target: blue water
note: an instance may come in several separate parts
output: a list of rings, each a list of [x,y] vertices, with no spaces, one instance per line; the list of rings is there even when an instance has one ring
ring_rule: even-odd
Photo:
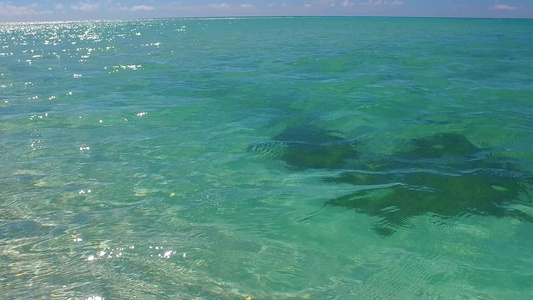
[[[358,299],[528,299],[533,297],[533,222],[532,178],[533,170],[533,20],[388,18],[227,18],[89,22],[0,24],[0,271],[0,289],[3,299]],[[463,136],[474,153],[445,155],[444,160],[419,154],[406,157],[413,145],[443,132]],[[439,201],[450,201],[449,206],[395,205],[388,195],[405,195],[435,195]],[[434,174],[438,181],[413,184],[407,174]],[[341,156],[340,162],[305,164],[326,150],[326,157]],[[507,195],[492,210],[478,205],[494,195]],[[470,183],[468,175],[491,170],[491,178]],[[332,200],[355,194],[350,204],[330,205]],[[362,192],[370,191],[368,206],[356,204]],[[438,180],[457,179],[457,186],[447,187]],[[463,209],[458,199],[477,200]],[[394,211],[406,212],[400,220],[392,218]],[[293,139],[279,138],[296,131]],[[344,159],[345,152],[358,154]]]

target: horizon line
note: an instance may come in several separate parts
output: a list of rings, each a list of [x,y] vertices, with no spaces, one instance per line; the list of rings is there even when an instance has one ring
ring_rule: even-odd
[[[533,19],[532,17],[479,17],[449,16],[402,16],[380,15],[368,16],[370,15],[287,15],[251,15],[247,16],[237,15],[233,16],[229,15],[227,16],[193,16],[171,17],[132,18],[85,19],[73,20],[52,20],[30,21],[0,21],[0,24],[50,24],[65,23],[88,22],[126,21],[137,21],[160,20],[176,20],[181,19],[188,20],[192,19],[207,20],[234,19],[270,18],[413,18],[422,19],[426,18],[431,19],[482,19],[503,20],[507,19],[512,20],[529,20]]]

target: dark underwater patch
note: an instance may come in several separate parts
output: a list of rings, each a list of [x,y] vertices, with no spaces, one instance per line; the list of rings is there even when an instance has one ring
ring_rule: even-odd
[[[465,136],[457,133],[438,133],[425,138],[414,139],[411,141],[412,147],[411,151],[404,153],[404,155],[417,157],[430,158],[440,158],[446,156],[461,156],[465,157],[473,155],[480,150],[480,149],[468,141]]]
[[[29,220],[17,220],[15,221],[5,221],[0,224],[0,240],[8,240],[24,238],[29,238],[47,235],[53,228],[53,227],[41,224],[37,222]]]
[[[353,209],[360,213],[378,217],[380,221],[373,228],[379,235],[388,236],[398,229],[409,227],[409,219],[422,215],[429,214],[443,218],[450,218],[468,214],[499,217],[507,216],[533,223],[533,217],[523,212],[509,208],[510,204],[519,203],[519,195],[526,192],[526,182],[530,182],[531,176],[520,171],[518,162],[503,158],[497,159],[487,156],[484,150],[474,146],[462,135],[455,133],[439,133],[426,138],[412,140],[410,150],[385,158],[371,174],[347,172],[338,177],[326,179],[331,182],[342,182],[357,185],[391,184],[389,188],[371,189],[328,200],[325,204]]]
[[[300,170],[311,169],[333,169],[344,168],[349,160],[357,157],[356,142],[342,138],[331,131],[321,129],[311,126],[302,126],[287,129],[273,137],[272,141],[258,145],[252,146],[250,150],[283,160],[289,166],[294,169]]]
[[[510,208],[511,204],[522,203],[518,198],[527,192],[527,187],[531,180],[531,175],[521,171],[518,162],[509,158],[491,156],[489,150],[476,147],[464,135],[457,133],[439,133],[423,138],[414,139],[409,142],[408,150],[390,155],[361,158],[355,148],[355,142],[344,139],[333,132],[312,127],[302,126],[288,129],[273,137],[271,142],[253,146],[252,151],[277,153],[275,157],[284,161],[290,167],[297,170],[314,169],[326,169],[345,170],[340,175],[324,178],[325,181],[332,183],[347,183],[363,187],[356,192],[326,201],[325,206],[339,206],[378,218],[372,229],[381,236],[390,236],[398,229],[411,227],[410,220],[414,217],[428,214],[444,219],[467,215],[477,215],[499,217],[510,217],[533,223],[533,216]]]

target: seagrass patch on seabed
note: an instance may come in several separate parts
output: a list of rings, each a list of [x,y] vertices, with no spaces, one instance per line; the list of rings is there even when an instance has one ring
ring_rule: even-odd
[[[526,195],[533,179],[531,174],[522,171],[517,161],[500,155],[495,157],[490,150],[476,147],[463,134],[452,132],[437,133],[427,137],[414,139],[409,142],[408,150],[389,155],[371,156],[361,160],[354,141],[344,139],[333,132],[310,126],[291,127],[273,137],[272,141],[252,146],[250,150],[263,156],[283,160],[290,169],[301,171],[308,169],[334,169],[337,175],[324,178],[327,183],[346,183],[359,186],[356,192],[325,201],[325,206],[338,206],[380,218],[373,226],[374,231],[382,236],[390,236],[397,230],[411,227],[409,220],[414,217],[428,214],[444,219],[470,214],[475,215],[501,217],[512,217],[519,220],[533,223],[533,216],[512,207],[513,204],[525,204],[521,195]],[[306,221],[317,214],[313,213]]]
[[[412,217],[428,214],[444,219],[467,215],[475,215],[499,217],[511,217],[519,220],[533,223],[533,216],[512,207],[512,204],[525,204],[521,195],[527,195],[532,181],[532,175],[521,170],[517,161],[508,158],[491,156],[486,149],[476,148],[463,134],[453,133],[438,133],[428,137],[412,140],[410,150],[383,158],[382,162],[372,164],[379,167],[360,172],[348,171],[339,176],[325,179],[330,182],[339,182],[357,185],[366,185],[371,188],[328,200],[326,204],[350,209],[369,215],[379,217],[380,221],[374,225],[374,231],[383,236],[389,236],[398,229],[410,227],[409,221]],[[388,183],[388,187],[372,189],[373,185],[377,187]]]
[[[302,126],[287,129],[273,137],[271,141],[251,146],[249,150],[260,154],[261,156],[284,160],[289,168],[298,170],[313,169],[334,169],[345,168],[348,161],[356,158],[358,154],[355,141],[342,138],[334,132],[317,128],[312,126]]]

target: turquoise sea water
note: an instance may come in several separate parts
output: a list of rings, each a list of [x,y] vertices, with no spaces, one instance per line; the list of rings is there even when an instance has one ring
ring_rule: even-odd
[[[0,25],[0,289],[3,299],[483,299],[529,299],[533,297],[533,183],[533,20],[388,18],[227,18]]]

